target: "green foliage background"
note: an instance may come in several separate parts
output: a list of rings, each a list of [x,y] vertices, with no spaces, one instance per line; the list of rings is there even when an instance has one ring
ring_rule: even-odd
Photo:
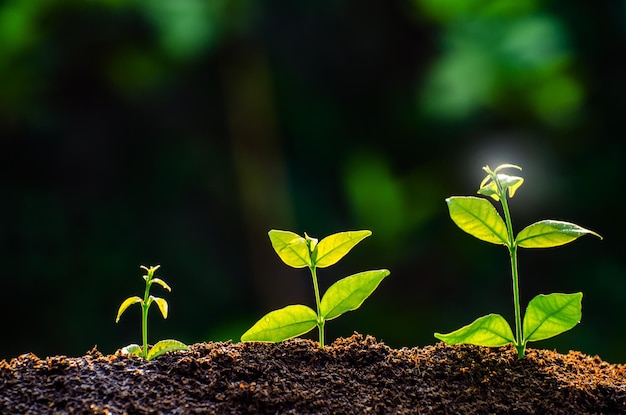
[[[171,286],[169,319],[151,318],[149,339],[175,338],[187,343],[238,338],[260,315],[287,304],[310,304],[313,292],[305,271],[286,268],[272,250],[267,234],[268,229],[287,229],[317,237],[348,229],[370,229],[374,232],[343,264],[319,274],[322,290],[338,278],[367,269],[388,268],[392,274],[360,309],[328,324],[327,339],[349,335],[355,330],[376,336],[392,346],[416,346],[434,343],[433,331],[447,332],[489,312],[501,313],[512,322],[510,278],[505,248],[487,246],[458,230],[448,216],[444,198],[473,193],[483,177],[482,165],[521,164],[526,181],[510,205],[516,230],[543,218],[565,219],[601,233],[605,241],[584,238],[565,248],[519,253],[522,304],[539,293],[583,291],[583,322],[570,332],[532,347],[575,349],[613,361],[625,362],[626,321],[623,307],[626,290],[623,255],[624,216],[620,209],[623,115],[626,9],[623,2],[432,0],[355,1],[100,0],[80,1],[17,0],[0,3],[0,322],[2,326],[1,359],[25,353],[81,355],[96,344],[105,354],[138,340],[138,319],[129,316],[116,325],[114,315],[123,298],[142,292],[139,265],[161,265],[160,273]]]

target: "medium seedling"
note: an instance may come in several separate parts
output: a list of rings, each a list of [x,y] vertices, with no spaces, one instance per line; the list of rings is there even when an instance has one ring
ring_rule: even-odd
[[[571,223],[552,220],[543,220],[527,226],[514,237],[507,197],[512,198],[524,181],[522,177],[503,174],[499,171],[512,168],[522,170],[518,165],[504,164],[492,171],[488,166],[482,168],[488,173],[480,185],[478,193],[501,203],[505,221],[487,199],[475,197],[451,197],[446,200],[452,220],[464,231],[483,241],[506,246],[510,255],[515,317],[515,337],[507,320],[498,314],[492,314],[479,318],[470,324],[448,334],[435,333],[435,337],[449,344],[472,344],[491,347],[497,347],[513,343],[520,359],[524,356],[527,343],[550,338],[569,330],[579,323],[582,315],[582,293],[537,295],[529,303],[522,323],[518,282],[517,248],[545,248],[563,245],[573,241],[579,237],[588,234],[602,238],[599,234]]]
[[[148,312],[152,303],[156,303],[165,320],[168,314],[168,303],[162,298],[150,295],[150,289],[153,283],[160,285],[166,290],[171,292],[169,285],[159,278],[155,278],[154,274],[160,265],[148,267],[142,266],[140,268],[146,270],[147,274],[143,276],[145,283],[145,290],[143,299],[137,296],[127,298],[119,307],[115,323],[119,322],[121,316],[126,309],[132,304],[139,303],[142,309],[142,334],[143,346],[132,344],[127,346],[122,349],[122,353],[133,354],[150,360],[170,351],[179,350],[189,350],[189,347],[179,341],[171,339],[159,341],[152,347],[148,350]]]
[[[325,322],[360,307],[364,300],[370,296],[380,283],[390,272],[384,269],[363,272],[346,277],[331,285],[321,299],[318,286],[317,269],[328,267],[336,263],[342,258],[356,245],[371,234],[369,230],[342,232],[327,236],[320,241],[307,235],[303,237],[290,231],[270,230],[269,235],[273,248],[284,263],[294,268],[303,268],[308,267],[311,273],[317,312],[305,305],[291,305],[268,313],[242,335],[241,341],[279,342],[305,334],[317,326],[319,331],[319,346],[324,348],[324,328]]]

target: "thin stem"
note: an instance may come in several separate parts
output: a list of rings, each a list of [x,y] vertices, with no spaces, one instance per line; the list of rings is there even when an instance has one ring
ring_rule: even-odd
[[[317,278],[316,271],[316,266],[311,266],[310,268],[312,276],[314,290],[316,302],[317,312],[317,323],[319,334],[319,340],[320,348],[324,348],[324,326],[325,322],[321,314],[321,310],[320,306],[321,304]]]
[[[142,343],[143,341],[142,354],[145,359],[147,356],[147,328],[148,312],[149,306],[143,302],[142,307]]]
[[[142,353],[144,358],[147,358],[148,352],[148,314],[149,308],[151,304],[149,293],[151,285],[151,281],[153,273],[149,271],[146,280],[146,285],[143,302],[141,303],[142,307],[142,340],[143,344]]]
[[[525,347],[522,330],[522,324],[519,289],[519,281],[517,259],[517,245],[514,238],[512,223],[507,200],[507,189],[502,187],[496,176],[494,180],[496,181],[505,217],[508,234],[508,247],[510,255],[514,304],[515,320],[515,333],[516,339],[515,346],[518,352],[518,358],[524,357]]]

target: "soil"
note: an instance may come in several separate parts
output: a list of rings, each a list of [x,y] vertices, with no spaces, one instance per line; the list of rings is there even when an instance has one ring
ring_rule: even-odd
[[[253,343],[201,343],[192,345],[189,352],[172,352],[151,361],[128,355],[103,355],[94,348],[84,356],[76,358],[57,356],[41,359],[30,353],[0,363],[0,414],[355,414],[609,414],[626,414],[626,366],[611,364],[575,351],[565,354],[544,350],[529,349],[525,358],[519,359],[512,347],[488,348],[467,345],[448,346],[441,343],[421,348],[393,349],[371,337],[356,333],[321,349],[313,341],[297,339],[277,344]]]

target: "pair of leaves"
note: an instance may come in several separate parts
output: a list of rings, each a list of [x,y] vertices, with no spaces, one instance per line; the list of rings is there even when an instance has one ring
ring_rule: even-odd
[[[318,323],[317,313],[309,307],[304,305],[289,305],[289,306],[270,312],[263,317],[241,336],[242,341],[278,342],[305,334],[314,328]],[[328,288],[321,300],[320,307],[320,318],[324,321],[333,319],[346,312],[356,310],[373,292],[384,278],[391,273],[387,270],[375,270],[363,272],[346,277],[338,281]]]
[[[269,236],[274,249],[284,263],[294,268],[312,267],[319,268],[324,268],[332,265],[336,263],[342,258],[355,246],[364,239],[372,234],[369,230],[341,232],[323,238],[319,243],[317,239],[308,237],[305,233],[305,238],[293,232],[278,230],[270,230]]]
[[[121,316],[126,309],[132,304],[139,303],[143,306],[144,301],[138,296],[134,296],[126,299],[119,307],[116,319],[116,323],[120,321]],[[168,304],[166,300],[162,298],[153,296],[149,296],[148,303],[148,308],[152,302],[156,303],[164,319],[167,319],[168,313]]]
[[[523,321],[523,338],[520,345],[524,348],[527,342],[548,339],[571,329],[580,322],[582,315],[582,294],[583,293],[563,294],[559,293],[544,295],[538,295],[529,302]],[[470,324],[448,334],[435,333],[435,337],[449,344],[471,344],[492,347],[497,347],[516,342],[510,326],[506,320],[499,314],[490,314],[479,318]]]
[[[189,347],[183,343],[179,341],[171,339],[163,340],[156,343],[153,347],[149,349],[146,356],[143,356],[143,351],[140,345],[134,344],[129,345],[123,348],[122,351],[123,354],[132,354],[137,356],[144,357],[148,360],[153,359],[163,354],[171,351],[182,350],[189,350]]]
[[[525,248],[543,248],[554,247],[566,244],[586,234],[591,234],[602,239],[597,233],[572,223],[553,220],[543,220],[530,225],[520,231],[514,241],[509,241],[506,224],[493,205],[488,200],[481,198],[469,196],[465,197],[451,197],[446,200],[451,218],[462,230],[479,239],[487,242],[509,246],[517,246]]]

